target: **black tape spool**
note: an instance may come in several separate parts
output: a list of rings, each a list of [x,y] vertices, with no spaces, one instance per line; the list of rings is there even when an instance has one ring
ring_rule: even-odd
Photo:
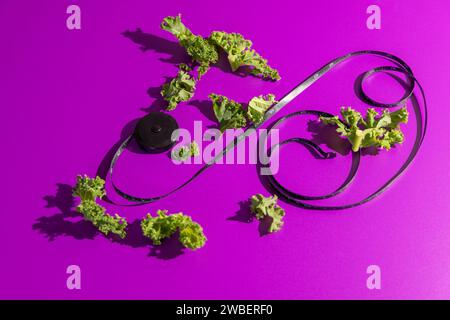
[[[179,128],[179,127],[175,119],[171,116],[162,112],[152,112],[138,121],[135,127],[134,133],[134,137],[141,149],[148,153],[160,153],[166,151],[172,147],[177,140],[177,135],[174,135],[175,130]]]
[[[195,175],[186,182],[170,192],[163,195],[150,198],[142,198],[130,195],[122,191],[115,183],[113,177],[113,171],[116,163],[120,156],[126,149],[131,142],[135,140],[140,148],[147,153],[153,154],[167,151],[175,144],[178,139],[178,134],[174,132],[179,128],[178,124],[172,116],[162,112],[150,112],[149,114],[139,120],[135,127],[133,134],[124,140],[116,151],[112,159],[108,170],[112,185],[115,191],[123,198],[132,202],[147,203],[155,201],[167,196],[180,189],[196,177],[198,175]]]

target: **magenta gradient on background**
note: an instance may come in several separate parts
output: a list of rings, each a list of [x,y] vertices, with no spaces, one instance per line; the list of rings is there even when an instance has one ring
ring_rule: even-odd
[[[3,156],[2,161],[2,246],[0,298],[121,299],[199,299],[450,298],[450,223],[448,127],[450,116],[450,5],[448,1],[245,1],[233,2],[195,1],[52,1],[0,1],[0,24],[2,32],[1,78]],[[388,51],[406,60],[423,86],[429,102],[429,132],[417,157],[405,174],[382,196],[364,206],[339,212],[309,211],[280,202],[286,211],[285,225],[279,233],[260,237],[257,221],[246,223],[234,220],[236,213],[247,214],[240,203],[255,193],[269,194],[259,180],[255,165],[218,165],[211,168],[180,192],[159,202],[137,207],[105,205],[110,212],[118,212],[131,222],[159,209],[187,213],[203,226],[208,240],[205,247],[197,251],[179,250],[175,241],[165,244],[159,252],[138,236],[135,227],[132,239],[120,243],[103,236],[73,213],[68,192],[78,173],[95,175],[102,159],[139,118],[162,105],[157,98],[160,85],[176,74],[176,63],[188,60],[170,34],[158,28],[163,17],[180,13],[193,32],[205,35],[214,30],[238,31],[254,42],[254,46],[281,74],[283,80],[274,83],[230,73],[226,66],[212,68],[199,83],[192,103],[183,103],[172,114],[182,127],[192,130],[194,120],[202,120],[204,126],[214,126],[210,105],[203,102],[212,91],[245,102],[256,95],[272,92],[280,98],[310,74],[332,59],[352,51],[368,49]],[[354,81],[362,72],[387,62],[375,57],[359,57],[339,66],[308,89],[273,118],[302,109],[316,109],[336,113],[343,104],[364,110],[367,106],[356,97],[353,90]],[[342,181],[350,165],[350,154],[331,160],[316,160],[302,147],[290,146],[282,151],[280,179],[300,192],[315,195],[330,191]],[[154,156],[127,152],[117,166],[117,183],[125,189],[142,196],[151,195],[185,180],[198,166],[173,166],[165,154]],[[405,145],[376,156],[364,155],[357,179],[347,192],[325,204],[350,203],[368,194],[387,179],[404,160],[414,141],[415,123],[413,116],[406,130]],[[367,86],[378,97],[397,97],[402,94],[398,84],[385,76],[376,76]],[[280,137],[296,136],[311,137],[306,117],[293,120],[282,129]],[[382,290],[368,290],[366,286],[366,267],[372,264],[380,265],[382,273]],[[81,7],[82,29],[71,31],[66,28],[66,7],[76,3]],[[382,30],[369,30],[366,26],[366,7],[378,3],[382,12]],[[82,290],[66,289],[66,269],[71,263],[81,266]],[[145,34],[137,37],[137,27]]]

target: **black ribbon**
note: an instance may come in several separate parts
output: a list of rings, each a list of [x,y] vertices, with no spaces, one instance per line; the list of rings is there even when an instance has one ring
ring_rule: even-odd
[[[113,173],[114,167],[119,157],[134,137],[130,136],[119,146],[109,166],[109,174],[113,188],[122,197],[130,201],[144,204],[153,202],[166,197],[183,188],[220,159],[240,142],[244,140],[258,128],[272,117],[287,104],[334,67],[339,64],[353,57],[364,55],[373,55],[381,57],[394,63],[397,66],[383,66],[372,69],[363,74],[361,81],[361,97],[368,105],[384,108],[391,108],[403,105],[411,98],[415,98],[414,93],[415,85],[419,87],[423,102],[423,118],[419,104],[413,104],[417,122],[417,134],[414,145],[408,157],[399,170],[384,184],[377,190],[366,198],[351,204],[332,206],[324,206],[305,203],[304,200],[319,200],[328,199],[342,193],[353,181],[358,169],[361,157],[360,151],[352,153],[352,165],[346,180],[334,192],[320,196],[307,196],[296,193],[283,186],[269,171],[268,180],[275,193],[288,202],[300,207],[317,210],[340,210],[359,206],[375,198],[381,194],[406,170],[417,154],[424,139],[427,128],[427,104],[423,88],[413,74],[411,69],[403,60],[389,53],[378,51],[367,50],[354,52],[335,59],[324,66],[294,88],[275,105],[266,112],[262,123],[250,126],[231,143],[226,146],[222,151],[200,169],[189,179],[174,189],[162,195],[144,198],[129,195],[116,186],[113,179]],[[380,72],[398,72],[406,76],[405,95],[398,101],[391,103],[380,102],[373,99],[366,94],[363,88],[363,82],[373,75]],[[295,143],[301,144],[313,150],[320,157],[324,159],[334,157],[336,153],[326,152],[314,142],[303,138],[291,138],[281,142],[273,147],[272,151],[288,144]],[[270,127],[269,131],[279,127],[291,118],[303,115],[332,116],[328,113],[315,110],[301,110],[287,115],[279,119]]]

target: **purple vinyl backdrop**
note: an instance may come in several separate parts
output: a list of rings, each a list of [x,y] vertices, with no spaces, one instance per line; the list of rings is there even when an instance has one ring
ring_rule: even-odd
[[[2,161],[2,246],[0,298],[43,298],[84,299],[107,298],[183,299],[254,298],[258,299],[383,298],[450,298],[450,224],[448,128],[450,92],[450,3],[446,1],[243,1],[235,2],[191,1],[4,1],[0,1],[0,24],[2,32],[1,70],[3,156]],[[255,193],[269,194],[260,181],[254,165],[215,165],[179,193],[158,202],[143,206],[131,207],[104,204],[110,212],[118,212],[130,221],[130,235],[124,242],[105,237],[77,215],[70,190],[78,173],[93,175],[104,168],[113,147],[132,130],[134,123],[148,112],[165,106],[158,96],[161,84],[176,74],[176,64],[189,59],[171,35],[158,27],[163,17],[179,13],[193,32],[205,35],[214,30],[238,31],[253,41],[255,47],[281,74],[282,80],[275,83],[231,73],[225,62],[211,69],[199,83],[193,101],[182,104],[172,113],[182,127],[192,130],[194,120],[202,120],[204,127],[215,126],[207,96],[212,91],[245,102],[256,95],[272,92],[280,98],[311,73],[332,59],[355,50],[370,49],[387,51],[399,56],[409,64],[425,89],[429,104],[429,131],[424,144],[408,171],[382,196],[364,206],[339,212],[319,212],[304,210],[280,201],[286,212],[285,225],[279,233],[260,236],[257,221],[247,223],[248,210],[243,202]],[[362,110],[368,107],[354,95],[354,81],[363,71],[386,63],[377,57],[359,57],[339,66],[308,89],[273,118],[301,109],[316,109],[336,113],[343,104]],[[320,194],[339,186],[349,167],[351,156],[345,151],[333,160],[319,161],[301,147],[294,146],[283,149],[279,179],[301,193]],[[117,167],[117,183],[126,190],[141,196],[156,194],[181,182],[197,169],[198,165],[173,166],[165,155],[151,156],[131,151],[124,154]],[[161,208],[189,214],[203,226],[208,240],[205,247],[196,251],[182,250],[173,239],[155,248],[139,234],[138,219]],[[401,164],[412,147],[416,128],[414,118],[406,128],[406,143],[390,152],[363,156],[359,175],[346,193],[325,203],[346,203],[360,199],[382,184]],[[283,128],[280,137],[297,136],[317,139],[326,149],[326,137],[308,117],[294,120]],[[368,83],[371,94],[391,100],[403,94],[400,85],[390,78],[380,75]],[[67,290],[65,269],[72,263],[81,267],[81,290]],[[81,30],[67,30],[66,9],[72,3],[81,7]],[[366,27],[367,7],[375,3],[381,7],[381,30],[370,30]],[[380,265],[382,286],[379,291],[366,288],[367,266]]]

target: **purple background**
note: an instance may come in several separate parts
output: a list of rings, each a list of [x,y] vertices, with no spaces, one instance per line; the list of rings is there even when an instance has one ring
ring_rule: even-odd
[[[65,25],[67,1],[4,1],[0,1],[0,27],[3,45],[0,55],[3,153],[2,162],[2,246],[0,298],[81,298],[210,299],[223,298],[292,299],[313,298],[450,298],[450,220],[448,140],[450,53],[450,5],[448,1],[240,1],[235,3],[206,1],[130,1],[113,4],[109,1],[74,1],[82,10],[82,30],[69,31]],[[254,46],[281,74],[282,80],[276,83],[231,74],[225,64],[211,69],[200,83],[192,104],[182,104],[173,113],[181,126],[191,129],[195,120],[203,120],[205,126],[214,126],[210,106],[203,102],[211,92],[224,94],[244,103],[256,95],[272,92],[280,98],[299,82],[331,59],[355,50],[372,49],[388,51],[405,59],[424,86],[429,102],[429,133],[419,154],[407,172],[382,196],[364,206],[340,212],[312,212],[279,202],[286,210],[285,225],[280,233],[260,237],[257,221],[246,223],[237,221],[248,213],[239,203],[256,193],[269,193],[261,184],[254,165],[218,165],[210,169],[182,191],[164,200],[141,207],[124,207],[105,204],[110,212],[119,212],[131,222],[159,208],[188,213],[203,226],[208,239],[206,246],[198,251],[181,250],[173,240],[156,249],[140,237],[136,222],[130,239],[120,242],[104,237],[75,214],[69,191],[79,173],[95,175],[99,165],[122,134],[129,133],[135,119],[164,106],[158,98],[159,86],[176,73],[176,64],[188,59],[169,34],[159,29],[162,17],[182,13],[184,21],[194,33],[205,35],[214,30],[238,31],[254,42]],[[366,107],[353,93],[354,78],[368,69],[386,63],[378,58],[362,57],[342,65],[316,83],[285,108],[280,115],[302,109],[313,108],[336,113],[341,105],[350,105],[360,110]],[[327,161],[318,161],[302,148],[292,146],[282,152],[280,179],[302,193],[317,194],[330,191],[342,181],[350,162],[349,154]],[[117,183],[126,190],[146,196],[171,187],[190,175],[198,166],[173,166],[164,155],[153,157],[130,152],[121,159],[117,169]],[[413,143],[415,126],[412,117],[404,146],[376,156],[364,155],[357,179],[347,193],[325,203],[349,203],[373,191],[400,165]],[[374,95],[386,98],[402,95],[399,85],[385,76],[377,76],[369,84]],[[382,30],[367,30],[365,9],[371,4],[379,4],[382,12]],[[292,122],[283,129],[281,136],[312,136],[306,117]],[[366,289],[366,267],[372,264],[380,265],[382,272],[382,290]],[[66,289],[66,266],[78,264],[82,271],[82,290]],[[135,28],[140,28],[144,34],[138,35]]]

